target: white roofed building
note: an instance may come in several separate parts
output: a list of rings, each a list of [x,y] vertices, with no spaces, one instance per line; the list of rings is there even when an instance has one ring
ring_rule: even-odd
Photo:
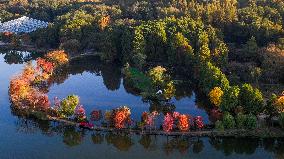
[[[44,28],[48,27],[48,22],[43,22],[45,21],[38,20],[24,16],[23,17],[13,20],[2,23],[0,23],[0,33],[7,32],[11,32],[16,34],[25,33],[29,33],[34,31],[40,28]]]

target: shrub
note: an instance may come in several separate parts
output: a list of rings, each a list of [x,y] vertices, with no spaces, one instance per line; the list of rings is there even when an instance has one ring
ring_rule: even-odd
[[[68,96],[64,99],[61,101],[60,105],[59,112],[62,117],[67,117],[71,116],[75,113],[75,109],[76,107],[79,103],[79,97],[75,95],[70,95]]]
[[[228,112],[225,112],[223,116],[223,121],[222,122],[224,126],[224,128],[229,129],[230,129],[234,128],[236,124],[235,123],[234,117]]]
[[[211,103],[215,106],[219,107],[221,103],[222,99],[222,97],[224,93],[220,87],[213,87],[215,88],[211,90],[209,94],[209,98]]]
[[[241,106],[242,106],[247,113],[257,114],[261,112],[263,108],[263,99],[262,94],[257,88],[253,88],[250,84],[243,84],[240,90],[239,98]]]
[[[224,131],[224,125],[222,121],[219,120],[215,122],[215,128],[220,131]]]
[[[255,115],[251,114],[247,115],[245,123],[245,127],[248,129],[253,129],[257,127],[257,119]]]
[[[237,128],[241,129],[245,128],[245,123],[247,119],[247,116],[241,113],[239,113],[236,117],[236,122]]]

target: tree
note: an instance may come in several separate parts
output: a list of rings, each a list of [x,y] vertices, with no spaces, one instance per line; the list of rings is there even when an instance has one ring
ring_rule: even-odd
[[[212,89],[209,93],[209,98],[211,103],[215,106],[219,107],[222,101],[222,97],[224,93],[220,87],[214,87],[214,89]]]
[[[248,60],[248,61],[257,59],[258,55],[257,57],[258,49],[258,45],[257,45],[255,37],[251,37],[243,47],[244,47],[244,52],[242,53],[245,53],[241,56],[246,60]]]
[[[167,52],[168,52],[168,60],[170,63],[182,65],[190,66],[192,63],[194,55],[193,51],[194,51],[190,44],[189,45],[189,41],[182,33],[178,32],[179,33],[175,33],[172,38],[170,36],[170,47]]]
[[[223,74],[221,70],[217,67],[212,64],[213,63],[208,62],[205,64],[201,64],[199,74],[199,84],[205,93],[208,94],[212,88],[213,89],[215,87],[219,87],[223,90],[226,90],[229,86],[229,82],[225,74]]]
[[[263,99],[262,94],[257,88],[253,88],[250,84],[243,84],[240,90],[239,98],[240,104],[244,109],[247,113],[251,113],[256,115],[262,111],[263,109],[263,103],[264,103]]]
[[[224,95],[222,97],[222,101],[220,105],[222,111],[234,112],[234,111],[237,107],[239,104],[239,98],[238,100],[240,90],[238,86],[232,86],[225,90]]]

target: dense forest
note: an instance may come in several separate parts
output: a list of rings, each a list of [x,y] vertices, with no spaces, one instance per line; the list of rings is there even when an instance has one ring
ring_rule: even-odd
[[[12,0],[1,2],[0,18],[2,22],[14,19],[23,15],[50,22],[49,28],[39,30],[28,36],[24,35],[15,35],[14,39],[19,36],[41,48],[60,48],[73,55],[83,52],[99,52],[104,62],[118,62],[122,64],[128,64],[133,67],[143,70],[152,64],[161,64],[166,67],[177,69],[187,77],[198,79],[198,85],[204,93],[210,97],[212,104],[221,107],[222,111],[234,112],[240,105],[247,114],[257,114],[264,111],[270,114],[277,112],[283,112],[282,102],[276,111],[272,105],[276,103],[277,98],[284,89],[284,2],[280,0],[210,0],[206,1],[200,0],[55,0]],[[8,40],[6,36],[1,35],[2,41]],[[262,101],[270,99],[266,104]]]
[[[283,83],[284,61],[282,48],[284,44],[283,31],[284,2],[277,0],[215,0],[211,1],[185,0],[152,0],[148,1],[134,0],[121,0],[117,1],[107,0],[98,1],[68,0],[12,0],[7,2],[2,2],[0,14],[1,21],[7,21],[23,15],[50,22],[49,28],[34,33],[31,38],[39,47],[61,47],[71,52],[78,52],[84,50],[92,50],[104,53],[103,57],[109,61],[117,60],[125,62],[126,61],[141,65],[146,61],[160,61],[175,62],[177,57],[185,60],[179,63],[183,65],[187,60],[182,57],[182,52],[201,56],[207,60],[213,62],[228,74],[233,81],[255,82],[260,80],[266,83]]]

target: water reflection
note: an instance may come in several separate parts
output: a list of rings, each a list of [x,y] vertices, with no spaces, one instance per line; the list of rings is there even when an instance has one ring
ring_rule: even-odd
[[[151,112],[156,111],[160,113],[166,114],[167,112],[171,112],[175,111],[176,107],[173,103],[167,102],[151,101],[149,101],[150,105],[149,111]]]
[[[191,142],[190,138],[182,137],[174,137],[176,138],[169,139],[164,143],[163,147],[166,154],[168,155],[172,153],[173,153],[174,149],[176,149],[182,154],[186,154],[186,153],[190,147],[191,146]]]
[[[68,126],[57,123],[20,118],[15,124],[18,132],[28,134],[41,132],[43,134],[47,136],[62,136],[62,143],[69,147],[75,147],[80,145],[89,140],[95,145],[102,145],[107,144],[108,146],[112,146],[119,151],[129,151],[133,148],[139,145],[143,147],[144,151],[157,151],[162,150],[165,155],[169,156],[177,152],[182,155],[186,155],[190,152],[197,154],[203,153],[204,150],[208,151],[208,147],[212,147],[216,151],[222,152],[226,156],[232,156],[236,154],[245,155],[252,155],[256,153],[257,149],[262,149],[276,154],[277,158],[281,158],[284,154],[284,139],[267,139],[243,138],[193,138],[182,136],[177,137],[171,136],[138,135],[118,132],[96,132],[80,129],[73,126]]]
[[[255,138],[216,138],[211,138],[210,141],[211,145],[218,151],[222,151],[226,156],[229,156],[235,153],[240,154],[245,154],[247,155],[255,153],[256,149],[262,146],[267,146],[265,140],[262,140]],[[269,139],[269,141],[273,141],[275,139]],[[273,145],[275,143],[268,143]]]
[[[84,72],[88,72],[93,74],[97,76],[102,76],[103,82],[107,89],[113,91],[119,89],[121,82],[122,75],[121,72],[121,66],[117,64],[105,64],[101,62],[98,58],[94,57],[87,57],[83,58],[77,59],[71,61],[69,65],[58,70],[55,73],[50,80],[51,83],[61,84],[62,83],[69,78],[70,74],[71,75],[83,74]]]
[[[144,148],[145,149],[147,150],[150,149],[151,146],[152,148],[156,146],[156,145],[152,143],[154,143],[151,135],[142,135],[139,141],[138,140],[139,144],[141,144]]]
[[[130,134],[122,133],[115,133],[109,132],[111,133],[106,133],[105,136],[105,140],[107,144],[110,144],[117,148],[118,150],[123,151],[128,151],[134,143],[133,142]]]
[[[21,51],[14,50],[10,50],[8,51],[1,51],[1,54],[4,54],[4,59],[6,63],[11,65],[12,64],[24,64],[22,63],[27,62],[29,61],[37,58],[38,57],[42,56],[42,53],[33,52]]]
[[[91,135],[91,136],[93,144],[102,144],[104,141],[104,135],[98,132],[96,132]]]
[[[76,127],[72,126],[68,126],[64,129],[63,136],[63,143],[66,144],[66,145],[71,147],[79,145],[82,143],[84,135],[84,131],[79,131]]]
[[[69,81],[70,87],[73,83],[70,80],[70,76],[83,76],[85,77],[80,79],[84,80],[90,78],[94,75],[101,77],[106,90],[101,90],[93,90],[94,93],[99,93],[96,91],[104,91],[107,93],[103,95],[105,96],[100,96],[101,100],[105,100],[104,102],[113,100],[114,101],[120,100],[119,98],[123,97],[120,91],[125,90],[127,94],[133,95],[141,98],[141,103],[149,105],[148,109],[143,110],[146,111],[157,111],[163,114],[167,112],[179,111],[177,109],[186,109],[181,112],[184,113],[190,113],[195,112],[194,116],[195,115],[201,115],[205,118],[205,122],[208,122],[207,117],[208,113],[203,111],[203,109],[209,110],[206,106],[202,107],[197,107],[190,112],[187,112],[188,109],[192,109],[191,107],[195,107],[195,103],[193,95],[193,90],[190,83],[180,82],[177,83],[177,89],[175,97],[172,101],[168,102],[163,102],[151,100],[145,100],[141,97],[139,92],[129,85],[126,80],[123,80],[123,76],[121,70],[122,66],[118,64],[106,64],[101,62],[98,58],[94,57],[87,57],[83,58],[79,58],[71,60],[69,65],[58,70],[55,73],[52,77],[49,82],[49,87],[54,84],[62,84],[66,81]],[[95,85],[94,89],[98,89],[98,84],[101,85],[98,81],[95,80],[91,83],[83,83],[91,88],[93,84]],[[116,94],[115,99],[111,99],[107,96],[113,92]],[[139,115],[138,111],[133,119],[140,119],[140,115],[144,112],[142,110]],[[134,98],[130,96],[127,100],[123,105],[133,101]],[[182,108],[177,106],[178,102],[185,106],[187,105],[188,108]],[[78,85],[77,89],[82,89],[81,93],[86,92],[82,86]],[[197,111],[193,111],[197,109],[202,110],[204,114],[201,114]],[[134,105],[140,105],[142,104],[135,102]],[[90,73],[89,76],[85,75],[86,72]],[[88,95],[83,94],[84,97]],[[192,106],[188,105],[192,103]],[[96,109],[95,107],[91,109]],[[109,109],[108,107],[104,109]],[[134,111],[136,109],[131,109]],[[60,90],[57,91],[60,93]],[[120,88],[123,87],[122,90]],[[129,105],[130,107],[133,105]]]

